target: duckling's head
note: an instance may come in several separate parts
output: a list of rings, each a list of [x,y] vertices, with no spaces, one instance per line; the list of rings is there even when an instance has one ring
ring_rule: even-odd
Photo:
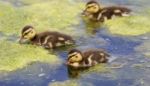
[[[28,25],[26,26],[22,29],[21,36],[20,40],[19,41],[20,43],[25,40],[30,40],[34,38],[36,34],[36,32],[34,28],[32,26]]]
[[[83,12],[93,13],[97,13],[101,8],[98,2],[91,0],[93,1],[89,1],[86,5],[85,11]]]
[[[81,53],[80,51],[76,49],[73,49],[69,51],[68,55],[67,64],[74,66],[78,66],[81,61],[83,61],[82,51]]]

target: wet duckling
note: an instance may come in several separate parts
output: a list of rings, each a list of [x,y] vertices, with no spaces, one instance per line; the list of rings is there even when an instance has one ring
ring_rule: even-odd
[[[129,14],[131,11],[131,10],[125,7],[116,6],[104,7],[102,8],[99,4],[98,2],[94,1],[89,1],[86,5],[86,7],[82,14],[83,16],[88,18],[89,20],[95,22],[93,21],[97,22],[100,21],[101,22],[105,22],[103,21],[108,20],[115,16],[121,16],[119,17],[124,16],[129,16]]]
[[[108,55],[105,51],[98,49],[94,49],[88,50],[84,52],[82,52],[76,49],[72,49],[71,52],[70,50],[68,54],[67,65],[74,67],[88,67],[93,66],[99,63],[106,63],[108,61],[109,53]]]
[[[47,31],[39,33],[36,33],[35,29],[34,28],[34,27],[28,25],[26,26],[22,29],[22,34],[20,39],[19,42],[22,43],[25,41],[27,41],[31,42],[31,43],[36,45],[43,46],[45,48],[52,49],[58,47],[64,46],[67,45],[71,45],[75,43],[71,36],[66,35],[58,32]]]

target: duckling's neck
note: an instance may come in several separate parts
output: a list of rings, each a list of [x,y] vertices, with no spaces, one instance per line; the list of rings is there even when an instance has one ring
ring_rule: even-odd
[[[81,54],[82,58],[82,60],[78,63],[81,64],[83,65],[84,63],[84,58],[83,54]]]
[[[39,43],[39,38],[37,34],[30,40],[33,44],[35,44]]]
[[[100,14],[102,9],[100,9],[95,13],[93,13],[94,16],[98,16]]]

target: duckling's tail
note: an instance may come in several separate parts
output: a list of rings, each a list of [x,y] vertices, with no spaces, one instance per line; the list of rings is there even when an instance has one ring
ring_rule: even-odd
[[[118,57],[114,56],[111,56],[108,60],[109,64],[110,63],[116,60]]]
[[[131,9],[124,7],[119,7],[119,8],[121,11],[121,16],[130,16],[131,10]]]

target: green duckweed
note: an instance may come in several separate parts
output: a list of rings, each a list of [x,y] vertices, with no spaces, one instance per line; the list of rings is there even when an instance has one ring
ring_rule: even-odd
[[[76,81],[70,80],[66,80],[68,81],[60,82],[54,82],[49,84],[49,86],[80,86]]]
[[[79,23],[79,20],[78,15],[81,11],[83,4],[81,3],[70,2],[69,0],[63,0],[60,4],[60,0],[54,0],[56,1],[51,1],[40,3],[19,7],[17,8],[9,4],[6,4],[2,2],[0,2],[0,12],[1,10],[0,17],[0,31],[7,34],[20,34],[21,29],[26,25],[31,25],[35,26],[35,28],[39,31],[49,30],[54,31],[60,31],[66,33],[73,34],[75,28],[70,28],[70,27]]]
[[[150,17],[146,16],[134,15],[135,16],[125,17],[119,18],[115,18],[111,20],[109,20],[105,23],[111,33],[120,35],[124,35],[135,36],[144,34],[150,32],[149,26],[150,27],[149,19]]]
[[[19,9],[14,7],[9,4],[4,3],[0,2],[0,12],[1,10],[0,17],[0,32],[2,32],[6,34],[16,34],[20,33],[21,28],[27,23],[26,17],[24,12],[20,10]]]
[[[1,43],[0,41],[0,46],[2,46],[0,50],[0,71],[11,71],[22,68],[26,66],[31,63],[39,61],[40,62],[45,62],[51,64],[57,63],[61,63],[61,60],[56,56],[51,54],[50,55],[48,51],[47,51],[42,48],[36,46],[30,45],[22,45],[6,41],[2,41]]]

